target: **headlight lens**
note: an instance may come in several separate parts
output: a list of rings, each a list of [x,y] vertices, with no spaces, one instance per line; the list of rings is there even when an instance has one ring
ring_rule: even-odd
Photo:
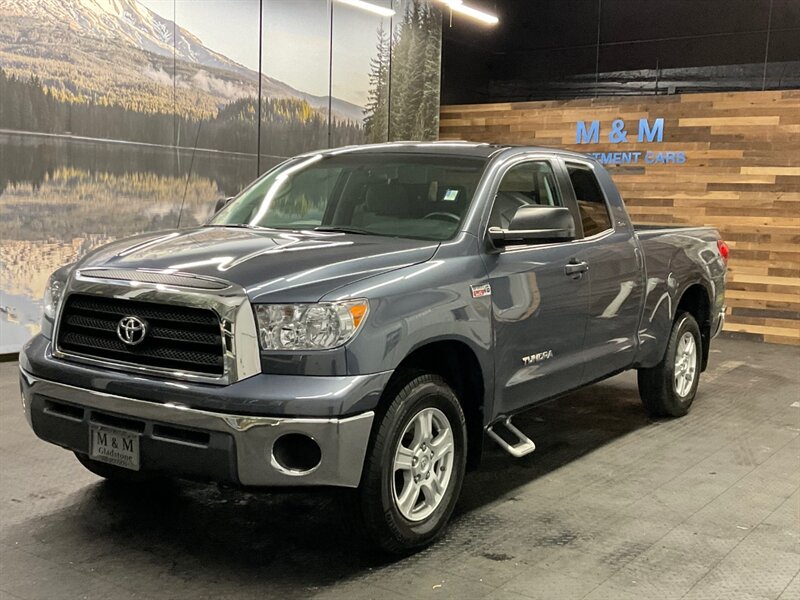
[[[44,293],[43,302],[44,313],[47,318],[54,320],[60,302],[64,292],[65,282],[61,279],[56,277],[56,273],[49,277]]]
[[[369,306],[366,298],[341,302],[326,302],[311,304],[268,304],[256,305],[255,310],[261,347],[265,350],[323,350],[341,346],[353,337],[366,318]]]

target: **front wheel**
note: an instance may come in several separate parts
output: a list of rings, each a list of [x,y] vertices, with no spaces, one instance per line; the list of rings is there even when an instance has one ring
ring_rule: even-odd
[[[369,536],[383,549],[395,553],[401,553],[429,544],[441,534],[454,508],[460,491],[466,464],[466,431],[464,414],[455,393],[440,376],[424,374],[406,378],[406,383],[395,392],[368,451],[358,495],[362,522]]]
[[[648,413],[654,416],[666,416],[677,417],[686,415],[696,395],[701,367],[702,344],[699,326],[694,318],[687,312],[678,315],[674,322],[664,357],[659,364],[651,368],[638,370],[638,385],[641,399]]]

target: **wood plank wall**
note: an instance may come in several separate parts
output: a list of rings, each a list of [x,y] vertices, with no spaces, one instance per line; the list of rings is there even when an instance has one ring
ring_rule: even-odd
[[[637,164],[609,168],[635,223],[705,225],[717,227],[731,248],[727,298],[728,310],[725,330],[768,342],[800,345],[800,90],[782,91],[691,94],[673,96],[609,98],[474,105],[441,106],[440,138],[534,145],[573,149],[581,152],[658,151],[684,151],[686,164]],[[639,118],[665,118],[663,143],[636,143]],[[576,121],[589,121],[600,119],[600,144],[576,145]],[[614,119],[624,119],[628,133],[628,144],[609,144],[607,136]]]

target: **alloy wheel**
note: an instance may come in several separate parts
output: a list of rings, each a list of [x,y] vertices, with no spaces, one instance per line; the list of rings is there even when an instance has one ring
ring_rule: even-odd
[[[410,521],[417,522],[428,518],[441,503],[445,496],[451,481],[455,447],[452,427],[446,415],[440,409],[429,407],[421,410],[409,420],[398,443],[393,463],[392,484],[392,492],[394,503],[401,515]]]

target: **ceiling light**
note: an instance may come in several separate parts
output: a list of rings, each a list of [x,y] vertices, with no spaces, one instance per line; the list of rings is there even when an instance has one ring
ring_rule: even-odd
[[[395,11],[389,8],[387,8],[361,0],[336,0],[340,3],[345,4],[371,12],[384,17],[390,17],[395,15]]]
[[[463,4],[463,0],[439,0],[448,6],[451,10],[470,17],[490,25],[496,25],[499,21],[498,17]]]

